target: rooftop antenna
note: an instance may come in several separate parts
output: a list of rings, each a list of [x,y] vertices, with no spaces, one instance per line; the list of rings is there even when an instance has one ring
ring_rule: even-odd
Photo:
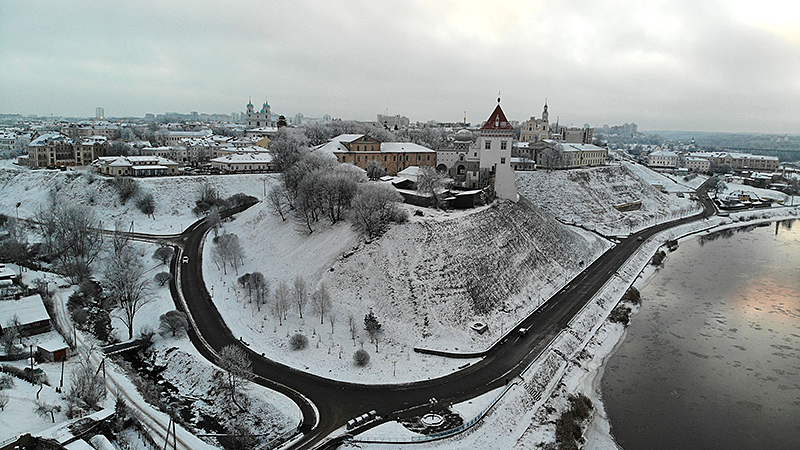
[[[500,95],[500,91],[498,91],[498,95],[497,102],[499,104],[501,100]]]
[[[463,123],[466,124],[467,122],[467,113],[465,109],[464,114],[464,118]]]

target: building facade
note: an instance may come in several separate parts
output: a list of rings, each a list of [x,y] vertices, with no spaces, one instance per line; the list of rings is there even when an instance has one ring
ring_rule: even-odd
[[[261,110],[257,111],[254,110],[254,106],[251,101],[247,104],[246,117],[246,128],[271,127],[275,127],[276,123],[273,119],[272,114],[270,110],[270,106],[266,100],[263,104]]]
[[[376,161],[385,169],[388,175],[394,175],[408,167],[415,166],[423,167],[428,166],[433,167],[436,163],[436,151],[423,146],[408,142],[386,142],[382,143],[365,135],[355,134],[344,134],[331,139],[328,143],[315,147],[315,151],[333,154],[340,163],[349,163],[365,169],[370,161]]]
[[[549,115],[547,102],[545,102],[541,119],[537,119],[533,116],[528,120],[524,122],[522,128],[519,141],[523,142],[534,142],[546,139],[549,139],[550,135]]]

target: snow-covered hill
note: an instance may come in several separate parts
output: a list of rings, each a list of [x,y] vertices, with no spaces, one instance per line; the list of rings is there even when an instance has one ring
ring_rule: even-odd
[[[461,351],[483,350],[608,248],[608,243],[589,233],[563,225],[526,200],[517,203],[503,202],[468,212],[444,213],[425,209],[423,217],[414,216],[408,224],[394,225],[383,237],[364,244],[347,223],[320,229],[309,235],[297,232],[297,226],[270,214],[265,204],[258,204],[224,226],[224,232],[237,233],[246,251],[245,263],[238,273],[261,271],[274,287],[282,280],[291,283],[296,275],[303,275],[313,288],[324,282],[332,294],[335,325],[332,332],[328,316],[323,326],[309,306],[302,320],[294,308],[281,326],[275,315],[246,302],[246,295],[236,286],[236,273],[225,274],[211,262],[211,236],[204,249],[204,274],[220,310],[234,334],[242,337],[253,349],[292,366],[337,379],[364,382],[408,381],[446,374],[465,361],[429,357],[412,352],[414,346]],[[371,309],[383,325],[384,334],[379,353],[375,353],[368,369],[354,368],[351,357],[354,350],[347,319],[352,314],[359,338],[371,352],[375,349],[365,334],[363,318]],[[289,349],[289,337],[295,333],[306,334],[312,342],[308,349],[296,351]],[[489,331],[482,335],[468,328],[475,319],[489,324]]]
[[[517,178],[519,193],[563,222],[577,224],[605,235],[625,235],[633,231],[673,218],[692,214],[700,210],[700,206],[686,197],[682,199],[675,194],[662,193],[640,177],[633,173],[625,166],[617,165],[574,170],[519,172]],[[615,206],[628,204],[641,201],[641,209],[627,212],[619,212]]]
[[[33,218],[39,209],[47,207],[51,190],[57,192],[59,201],[67,201],[92,206],[105,228],[113,229],[115,221],[120,220],[129,228],[132,221],[135,231],[167,234],[179,232],[197,219],[192,210],[203,186],[207,184],[216,188],[222,198],[241,192],[258,197],[263,197],[265,182],[277,175],[182,176],[135,179],[140,191],[152,194],[155,201],[155,212],[153,217],[148,217],[137,208],[134,200],[129,200],[123,205],[111,178],[84,171],[69,171],[14,169],[6,165],[0,168],[0,213],[12,216],[18,213],[20,218]],[[18,212],[16,206],[20,202]]]

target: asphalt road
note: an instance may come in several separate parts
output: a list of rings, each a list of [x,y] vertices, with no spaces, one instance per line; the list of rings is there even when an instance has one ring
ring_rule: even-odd
[[[299,371],[266,358],[251,351],[228,330],[205,288],[201,267],[202,243],[208,227],[203,220],[195,223],[182,234],[183,254],[189,257],[188,264],[179,263],[181,252],[176,253],[172,266],[173,276],[179,276],[181,293],[203,340],[216,351],[229,344],[240,345],[250,352],[256,382],[288,395],[299,405],[303,414],[303,422],[300,429],[304,436],[292,447],[297,449],[315,448],[323,439],[350,419],[374,409],[383,417],[395,417],[397,412],[414,408],[429,409],[428,400],[434,397],[444,404],[461,402],[501,386],[515,377],[541,353],[577,313],[648,237],[665,229],[704,218],[714,213],[714,205],[701,194],[705,212],[694,216],[651,227],[622,240],[588,267],[520,325],[531,330],[524,336],[519,336],[516,329],[508,331],[507,337],[490,349],[482,360],[454,373],[435,379],[406,384],[364,385],[334,381]],[[190,338],[201,353],[211,361],[215,361],[215,356],[208,352],[198,335],[191,331]],[[173,279],[171,286],[177,307],[184,309],[178,298],[178,287]]]

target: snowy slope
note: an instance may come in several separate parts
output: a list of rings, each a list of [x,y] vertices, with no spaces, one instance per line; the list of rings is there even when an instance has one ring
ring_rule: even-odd
[[[223,198],[241,192],[261,198],[263,196],[265,181],[278,176],[274,174],[214,176],[179,176],[135,179],[140,191],[152,194],[155,201],[155,217],[148,217],[137,209],[134,201],[130,200],[123,205],[116,190],[112,185],[113,179],[84,171],[30,170],[18,170],[0,166],[0,213],[13,216],[18,212],[20,218],[33,218],[39,209],[47,207],[51,190],[57,192],[59,200],[90,206],[97,212],[98,219],[102,219],[104,228],[113,229],[115,220],[121,220],[128,230],[132,221],[135,231],[167,234],[178,233],[197,219],[192,212],[201,189],[206,184],[215,187]],[[18,211],[15,206],[20,203]]]
[[[593,168],[562,171],[538,171],[518,173],[517,183],[520,195],[524,196],[532,202],[565,223],[574,223],[606,235],[622,235],[675,217],[689,215],[699,210],[699,206],[687,198],[680,198],[673,194],[665,194],[657,190],[650,184],[632,172],[625,166],[606,166]],[[614,206],[627,204],[641,200],[641,209],[633,211],[619,212]]]
[[[450,216],[435,213],[402,225],[394,225],[382,238],[364,244],[346,223],[320,228],[310,235],[298,232],[296,225],[270,214],[266,205],[260,203],[225,225],[223,231],[238,234],[246,251],[245,263],[238,274],[260,270],[274,287],[282,280],[291,283],[296,275],[302,275],[313,289],[323,281],[332,293],[335,322],[332,330],[327,315],[323,326],[309,305],[302,320],[294,307],[282,325],[272,312],[247,302],[247,296],[236,284],[237,274],[222,271],[211,261],[212,237],[210,233],[204,248],[204,279],[229,327],[255,350],[284,363],[328,377],[361,382],[411,381],[446,374],[467,361],[427,357],[412,351],[417,346],[458,351],[483,350],[603,252],[609,244],[588,233],[573,231],[526,201],[515,204],[504,201],[493,206]],[[363,317],[372,309],[383,326],[384,333],[377,354],[364,331]],[[362,340],[374,358],[367,369],[354,368],[351,356]],[[312,344],[306,350],[294,351],[288,347],[289,337],[297,332],[307,335]],[[474,319],[489,323],[489,331],[481,336],[468,327]],[[347,321],[352,314],[359,337],[352,341]],[[488,314],[477,314],[475,305],[488,304]]]

